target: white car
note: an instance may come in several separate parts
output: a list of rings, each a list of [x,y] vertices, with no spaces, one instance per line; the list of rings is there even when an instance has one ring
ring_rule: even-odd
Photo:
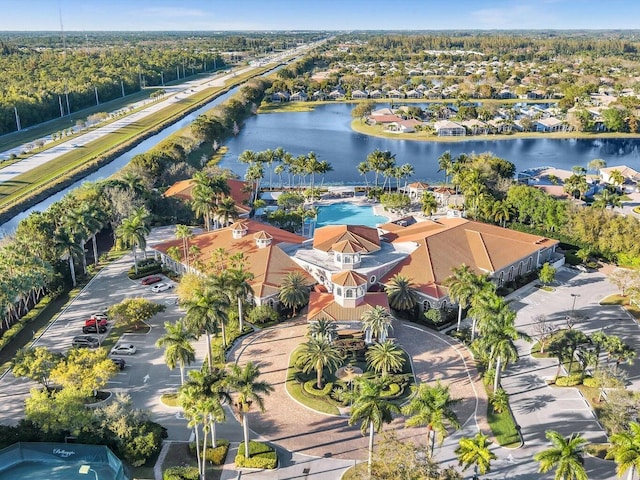
[[[152,287],[152,292],[156,293],[168,290],[174,287],[173,286],[172,284],[162,282],[157,284]]]
[[[137,350],[135,345],[131,344],[116,344],[111,350],[110,354],[113,355],[131,355],[135,354]]]

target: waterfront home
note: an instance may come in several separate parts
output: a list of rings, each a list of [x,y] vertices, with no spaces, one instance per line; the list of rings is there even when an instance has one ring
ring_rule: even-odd
[[[472,135],[484,135],[488,134],[489,128],[487,124],[479,120],[475,119],[464,120],[458,123],[466,128],[468,133]]]
[[[435,132],[439,136],[466,136],[466,131],[465,127],[458,123],[452,121],[446,120],[442,120],[435,122],[434,127]]]
[[[307,101],[308,97],[307,93],[303,91],[299,91],[291,95],[289,99],[290,102],[294,102]]]
[[[366,91],[358,90],[354,90],[351,95],[351,98],[354,99],[366,99],[368,98],[368,94]]]
[[[274,92],[271,96],[271,102],[276,103],[280,103],[289,101],[290,96],[287,92],[277,91],[279,92]]]
[[[603,183],[606,183],[614,185],[615,183],[612,177],[612,173],[616,171],[620,173],[624,179],[624,183],[627,184],[637,185],[640,180],[640,173],[632,168],[625,165],[619,165],[621,166],[616,166],[601,168],[599,171],[600,179],[601,177]]]
[[[367,117],[367,123],[371,125],[375,125],[379,124],[386,125],[393,123],[403,122],[403,119],[397,115],[393,114],[389,115],[371,115]]]
[[[401,120],[394,122],[389,123],[387,126],[386,131],[394,133],[411,133],[415,132],[417,126],[423,123],[419,121],[414,119],[409,119],[407,120]]]
[[[405,97],[404,93],[396,89],[391,89],[393,90],[389,90],[386,94],[387,98],[396,99],[401,99],[405,98]]]
[[[538,132],[557,132],[565,130],[565,123],[562,121],[554,117],[550,117],[546,118],[543,118],[533,121],[533,128]]]
[[[327,95],[323,91],[317,90],[312,95],[312,100],[317,101],[323,101],[325,100]]]
[[[413,200],[417,200],[421,198],[424,193],[429,190],[429,186],[427,183],[418,181],[419,182],[413,182],[407,185],[405,193]]]
[[[416,89],[411,89],[413,90],[409,90],[406,94],[407,98],[415,99],[419,99],[423,97],[423,95],[421,91]]]

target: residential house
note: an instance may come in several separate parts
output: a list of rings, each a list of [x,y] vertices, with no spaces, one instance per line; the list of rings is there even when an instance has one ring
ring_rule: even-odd
[[[423,124],[419,121],[414,119],[410,119],[406,120],[401,120],[394,122],[388,123],[386,131],[394,133],[411,133],[415,132],[417,126]]]
[[[600,177],[603,183],[613,184],[611,177],[612,172],[617,171],[622,175],[625,180],[625,183],[636,185],[640,180],[640,173],[632,168],[625,165],[619,165],[621,166],[606,167],[599,170]]]
[[[315,91],[312,95],[312,100],[315,101],[323,101],[326,99],[327,95],[322,91],[318,90],[319,91]]]
[[[405,98],[405,97],[404,93],[396,89],[391,89],[393,90],[389,90],[386,94],[387,98],[397,99],[401,99]]]
[[[564,131],[566,125],[562,121],[554,117],[547,117],[549,118],[544,118],[533,121],[533,126],[536,132],[553,132]]]
[[[368,98],[368,94],[366,91],[358,90],[354,90],[351,95],[351,98],[355,100],[356,99],[366,99]]]
[[[480,120],[473,119],[458,122],[467,129],[467,133],[474,135],[485,135],[488,133],[489,129],[488,125]]]
[[[409,98],[414,99],[418,99],[423,98],[423,95],[421,91],[416,89],[411,89],[413,90],[409,90],[406,94],[406,97]]]
[[[295,93],[290,96],[289,101],[294,102],[307,101],[309,97],[308,97],[307,93],[303,91],[300,91]]]
[[[370,92],[369,93],[369,98],[374,99],[379,99],[383,98],[383,93],[379,90],[377,89]]]
[[[276,103],[286,102],[289,101],[290,96],[288,92],[277,91],[279,92],[274,92],[271,96],[271,102]]]
[[[406,192],[411,199],[416,200],[421,198],[424,193],[429,190],[429,185],[424,182],[414,182],[407,185]]]
[[[466,136],[466,131],[465,127],[458,123],[452,121],[446,120],[441,120],[434,123],[434,128],[438,136]]]

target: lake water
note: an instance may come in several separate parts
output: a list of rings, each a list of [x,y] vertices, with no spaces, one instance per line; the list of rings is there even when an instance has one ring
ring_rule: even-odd
[[[428,142],[371,137],[353,131],[350,127],[352,105],[338,103],[319,106],[312,112],[292,112],[257,115],[248,119],[237,136],[226,142],[229,150],[220,164],[243,176],[247,166],[238,162],[238,156],[245,150],[261,151],[281,147],[295,156],[314,151],[319,160],[328,160],[332,165],[333,171],[325,175],[324,183],[341,184],[364,184],[364,178],[357,173],[356,166],[377,148],[395,153],[397,164],[411,163],[416,171],[413,180],[423,180],[429,182],[443,181],[445,175],[438,171],[438,158],[447,150],[454,157],[462,153],[474,153],[490,152],[515,164],[517,171],[543,166],[551,166],[570,170],[573,166],[580,165],[586,168],[588,162],[596,158],[603,158],[609,166],[625,164],[640,171],[640,139],[551,139],[545,138],[498,140],[494,141]],[[274,186],[279,183],[274,175]]]

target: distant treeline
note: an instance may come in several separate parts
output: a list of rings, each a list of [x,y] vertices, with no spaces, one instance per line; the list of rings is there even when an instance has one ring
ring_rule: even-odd
[[[198,73],[225,67],[229,61],[239,61],[249,55],[266,54],[294,46],[298,43],[320,38],[322,34],[261,34],[170,32],[140,33],[130,32],[52,33],[3,33],[0,39],[0,135],[17,130],[15,108],[19,116],[20,126],[24,128],[96,105],[96,101],[102,103],[139,90],[145,86],[156,86]]]

